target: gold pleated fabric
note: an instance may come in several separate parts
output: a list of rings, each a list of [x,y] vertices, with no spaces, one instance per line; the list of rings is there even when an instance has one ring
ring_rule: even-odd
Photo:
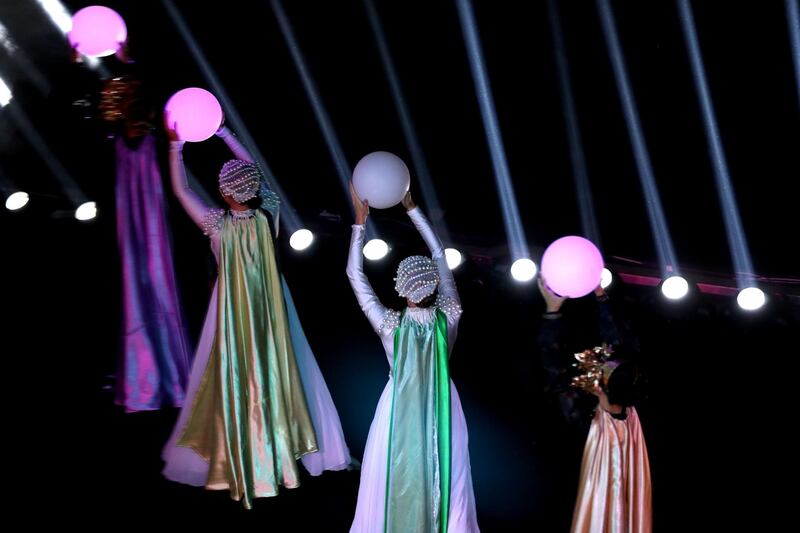
[[[299,485],[298,457],[319,451],[290,337],[288,319],[269,224],[265,216],[257,210],[251,218],[241,219],[226,217],[221,232],[217,331],[212,351],[185,430],[177,444],[192,448],[210,463],[206,487],[210,489],[230,489],[232,499],[241,500],[249,509],[253,498],[277,495],[279,484],[291,489]]]

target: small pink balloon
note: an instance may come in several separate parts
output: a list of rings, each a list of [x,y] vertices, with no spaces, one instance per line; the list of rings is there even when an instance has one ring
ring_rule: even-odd
[[[602,256],[597,248],[591,241],[579,236],[567,236],[559,239],[550,244],[543,255],[541,265],[541,275],[550,289],[559,295],[574,298],[582,297],[592,292],[600,283],[604,263]]]
[[[180,139],[191,142],[199,142],[207,139],[214,135],[221,125],[223,118],[222,108],[214,95],[208,91],[200,88],[186,88],[175,93],[168,101],[165,107],[167,123],[170,128],[174,127]]]
[[[123,18],[115,11],[107,7],[95,5],[80,9],[72,18],[72,28],[68,35],[70,43],[73,47],[77,46],[78,51],[85,55],[93,57],[104,57],[115,53],[127,37],[127,30]]]

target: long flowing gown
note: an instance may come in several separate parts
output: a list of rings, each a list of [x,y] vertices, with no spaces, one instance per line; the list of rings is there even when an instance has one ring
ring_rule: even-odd
[[[391,372],[378,404],[365,447],[356,511],[350,533],[415,533],[440,532],[443,522],[448,533],[470,533],[479,531],[477,520],[469,457],[467,427],[457,390],[449,378],[450,417],[449,430],[450,436],[449,459],[436,451],[438,446],[427,446],[410,438],[410,434],[442,436],[436,430],[438,421],[427,417],[414,417],[413,406],[393,406],[393,400],[414,397],[400,392],[409,385],[420,392],[428,390],[433,373],[424,371],[427,362],[424,347],[402,342],[396,332],[408,328],[416,329],[417,344],[423,344],[431,338],[428,334],[439,317],[444,323],[447,354],[453,349],[461,313],[460,302],[454,279],[447,265],[442,244],[419,208],[414,208],[409,215],[430,249],[441,278],[437,303],[433,309],[409,308],[402,314],[381,304],[364,273],[362,253],[365,237],[365,226],[353,225],[347,272],[359,304],[382,342]],[[410,472],[403,454],[413,456],[423,467]],[[444,523],[437,515],[437,503],[449,500]],[[450,477],[449,488],[440,486],[441,477]],[[421,509],[420,501],[435,504],[427,509]],[[415,367],[409,369],[406,361],[414,361]],[[420,498],[403,498],[416,495]],[[397,351],[394,343],[400,343]]]
[[[626,407],[624,419],[613,415],[598,407],[592,422],[584,450],[578,494],[573,516],[572,533],[651,533],[652,527],[650,470],[647,450],[637,411],[632,407]]]
[[[325,470],[340,470],[349,467],[351,460],[336,409],[302,328],[288,287],[276,264],[269,221],[264,214],[256,210],[238,215],[209,207],[188,187],[179,144],[174,142],[170,154],[173,188],[190,216],[209,236],[220,270],[213,292],[190,375],[186,402],[162,455],[166,463],[162,474],[171,480],[212,489],[229,489],[233,499],[241,499],[248,508],[253,498],[276,495],[280,484],[290,489],[299,485],[296,459],[300,459],[311,475],[319,475]],[[250,155],[231,134],[223,137],[239,159],[252,161]]]
[[[116,140],[116,200],[117,234],[122,267],[123,307],[123,338],[116,376],[116,402],[129,412],[160,409],[163,405],[183,406],[191,350],[176,283],[161,177],[157,160],[155,138],[148,134],[131,147],[121,135]]]

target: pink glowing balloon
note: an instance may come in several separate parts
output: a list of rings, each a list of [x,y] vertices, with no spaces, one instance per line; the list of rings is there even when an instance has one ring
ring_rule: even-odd
[[[186,141],[193,142],[203,141],[214,135],[221,125],[223,118],[222,108],[214,95],[202,88],[186,88],[175,93],[168,101],[165,107],[165,111],[167,123],[170,128],[174,126],[179,138]]]
[[[93,57],[101,57],[113,54],[119,49],[121,43],[127,39],[127,30],[123,18],[115,11],[107,7],[94,5],[81,9],[72,17],[72,28],[68,36],[71,46],[77,46],[78,51],[85,55]]]
[[[559,295],[574,298],[581,297],[592,292],[600,283],[604,262],[599,250],[592,242],[584,238],[576,236],[567,236],[559,239],[550,244],[543,255],[541,265],[541,275],[550,289]]]

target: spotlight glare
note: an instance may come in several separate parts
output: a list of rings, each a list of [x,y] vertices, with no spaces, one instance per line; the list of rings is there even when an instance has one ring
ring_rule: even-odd
[[[689,288],[689,284],[682,276],[674,275],[666,279],[662,284],[661,291],[666,298],[673,300],[677,300],[682,298],[688,294]]]
[[[678,0],[680,20],[689,57],[702,116],[709,155],[713,170],[729,247],[739,286],[746,285],[745,281],[753,274],[753,266],[731,181],[721,134],[718,126],[711,93],[707,79],[692,9],[688,0]]]
[[[495,183],[501,206],[505,230],[512,257],[524,258],[529,256],[525,234],[518,208],[506,155],[487,70],[484,60],[471,0],[456,0],[459,18],[470,68],[481,115],[494,173]],[[535,275],[535,269],[528,279]],[[531,270],[528,265],[525,270]]]
[[[20,209],[26,205],[29,201],[29,197],[27,193],[19,191],[12,194],[6,199],[5,206],[7,209],[12,211]]]
[[[648,149],[645,136],[625,62],[610,0],[597,0],[597,5],[607,49],[610,58],[618,93],[639,178],[644,196],[646,209],[659,263],[663,268],[669,265],[677,265],[675,252],[655,179],[655,174]]]
[[[759,309],[765,304],[766,298],[764,292],[760,289],[756,287],[749,287],[740,291],[737,297],[737,302],[742,309],[749,311],[753,311]]]
[[[2,78],[0,78],[0,108],[1,108],[9,104],[13,98],[11,90]]]
[[[605,289],[610,286],[613,280],[613,276],[610,270],[604,267],[601,274],[601,279],[600,284],[601,288]]]
[[[368,260],[375,261],[382,259],[388,254],[389,250],[388,244],[381,239],[372,239],[366,243],[363,250],[364,255]]]
[[[85,202],[78,207],[75,212],[75,217],[77,220],[86,221],[95,218],[97,213],[96,202]]]
[[[537,272],[537,266],[531,259],[525,258],[515,260],[511,267],[511,275],[516,281],[523,282],[527,282],[534,278]]]
[[[54,24],[65,34],[72,29],[72,18],[69,12],[59,0],[37,0],[38,3],[47,14]]]
[[[462,263],[463,259],[462,255],[457,249],[453,248],[446,248],[445,251],[445,255],[448,266],[450,270],[454,270]]]
[[[18,47],[10,35],[7,29],[0,20],[0,43],[6,51],[8,55],[12,55],[17,51]]]
[[[301,251],[306,249],[313,243],[314,237],[313,233],[307,229],[300,229],[295,232],[291,235],[289,243],[294,250]]]
[[[301,51],[292,26],[279,0],[271,0],[270,4],[275,15],[281,32],[301,81],[306,94],[324,138],[329,152],[346,196],[349,197],[349,182],[351,178],[352,171],[336,133],[329,115],[326,109],[310,70]]]

